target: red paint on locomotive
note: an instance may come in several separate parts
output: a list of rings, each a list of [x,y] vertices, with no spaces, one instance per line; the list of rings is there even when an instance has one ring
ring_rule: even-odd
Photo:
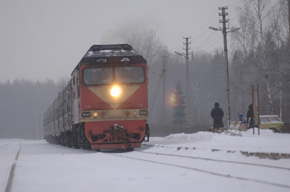
[[[45,136],[48,141],[55,141],[61,144],[78,147],[90,147],[93,149],[105,149],[120,148],[131,149],[136,147],[140,147],[146,132],[148,115],[148,91],[147,68],[145,59],[134,51],[131,46],[125,44],[121,45],[95,45],[91,47],[79,63],[73,72],[71,80],[66,89],[60,94],[67,97],[59,97],[55,102],[57,106],[51,106],[45,114],[44,127]],[[60,115],[58,111],[67,111],[67,114]],[[54,119],[50,117],[54,115],[58,117]],[[66,106],[60,103],[68,103]]]
[[[87,122],[85,119],[85,134],[87,138],[92,145],[92,149],[101,149],[106,148],[110,145],[110,148],[126,148],[139,147],[145,135],[146,127],[144,118],[143,120],[133,119],[137,117],[133,117],[129,120],[120,112],[120,114],[111,116],[109,115],[108,119],[103,118],[103,117],[95,121]],[[94,85],[90,90],[90,86],[86,86],[81,81],[80,85],[81,105],[81,111],[85,111],[104,110],[108,113],[115,112],[116,110],[137,109],[148,109],[148,96],[147,83],[147,77],[141,85],[135,85],[136,89],[129,91],[129,89],[134,85],[125,85],[121,86],[123,94],[123,98],[120,102],[120,99],[110,98],[109,91],[113,86],[115,84],[101,85],[97,89]],[[114,125],[116,124],[123,128],[120,130],[114,130]],[[81,71],[86,68],[91,66],[84,66],[79,70]],[[106,95],[106,99],[101,98],[100,94]],[[146,68],[146,65],[135,65],[140,67]],[[114,99],[113,106],[110,105]]]

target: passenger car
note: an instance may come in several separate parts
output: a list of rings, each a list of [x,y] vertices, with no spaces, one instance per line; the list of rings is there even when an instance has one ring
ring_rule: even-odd
[[[279,132],[281,131],[284,124],[281,120],[277,115],[260,115],[260,128],[263,129],[269,129],[273,131],[274,132]]]

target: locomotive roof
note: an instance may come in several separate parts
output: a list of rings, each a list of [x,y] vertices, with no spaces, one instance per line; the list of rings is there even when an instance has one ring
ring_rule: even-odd
[[[146,63],[146,60],[139,54],[128,44],[109,44],[107,45],[94,45],[89,48],[89,49],[78,64],[76,68],[80,66],[81,65],[88,65],[93,64],[91,65],[98,63],[106,65],[107,64],[111,64],[123,62],[130,63]]]
[[[91,46],[89,50],[87,52],[84,57],[101,57],[108,56],[106,57],[117,56],[125,56],[123,55],[130,56],[135,56],[139,55],[130,45],[126,44],[112,44],[110,45],[95,45]]]

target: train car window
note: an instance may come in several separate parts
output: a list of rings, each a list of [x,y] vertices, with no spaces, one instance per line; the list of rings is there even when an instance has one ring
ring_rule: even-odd
[[[143,83],[144,81],[144,71],[143,67],[137,66],[133,66],[135,67],[116,67],[115,70],[115,77],[117,82],[122,83]]]
[[[113,69],[111,68],[86,68],[83,70],[84,84],[87,85],[93,85],[108,84],[112,82],[113,82]]]

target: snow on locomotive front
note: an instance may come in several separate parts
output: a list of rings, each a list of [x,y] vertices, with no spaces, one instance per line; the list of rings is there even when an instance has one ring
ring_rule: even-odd
[[[83,132],[90,144],[92,149],[110,149],[118,148],[131,149],[140,147],[146,131],[146,121],[148,118],[148,84],[146,60],[140,55],[128,44],[118,44],[116,45],[93,45],[86,53],[72,73],[72,124],[78,127],[78,132]]]

